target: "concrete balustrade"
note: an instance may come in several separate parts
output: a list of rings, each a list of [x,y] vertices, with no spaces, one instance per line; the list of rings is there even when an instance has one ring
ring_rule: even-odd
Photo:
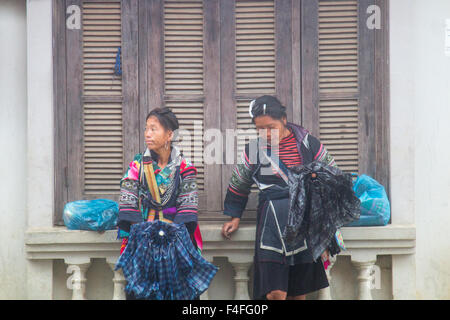
[[[26,234],[26,249],[29,266],[28,278],[35,276],[38,269],[42,281],[54,281],[52,260],[63,259],[67,269],[66,283],[68,288],[72,290],[72,300],[86,299],[86,275],[93,259],[103,258],[111,269],[113,273],[112,281],[113,285],[112,300],[125,300],[124,290],[127,283],[121,271],[114,271],[115,264],[119,256],[120,242],[117,238],[117,232],[112,230],[101,233],[86,231],[74,231],[68,230],[64,227],[29,229]],[[374,266],[378,255],[406,256],[414,254],[415,244],[415,228],[411,226],[397,226],[392,225],[384,227],[350,228],[343,228],[342,232],[347,249],[338,255],[350,256],[357,285],[357,299],[366,300],[372,299],[373,277]],[[243,224],[230,240],[224,239],[220,233],[221,225],[204,223],[201,227],[204,244],[203,257],[213,263],[215,257],[226,257],[233,270],[234,274],[228,281],[233,281],[235,300],[247,300],[251,298],[249,291],[250,271],[253,261],[255,226]],[[38,284],[28,281],[34,299],[52,299],[52,283],[41,283],[41,292],[36,292],[35,288]],[[330,287],[318,291],[317,299],[333,299]],[[331,259],[331,264],[326,271],[331,286],[333,286],[331,272],[336,260],[336,256]],[[201,300],[214,299],[207,291],[201,296]]]

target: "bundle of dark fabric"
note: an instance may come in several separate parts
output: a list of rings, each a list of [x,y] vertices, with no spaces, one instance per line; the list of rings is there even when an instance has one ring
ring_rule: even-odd
[[[188,232],[184,224],[178,224],[168,223],[157,220],[152,222],[144,222],[132,225],[127,246],[116,264],[116,270],[122,268],[127,284],[125,290],[128,294],[132,294],[138,299],[165,300],[191,300],[197,297],[206,290],[217,271],[217,267],[205,260],[198,252],[193,245]]]
[[[326,165],[322,162],[314,161],[307,165],[294,167],[289,170],[289,194],[290,192],[288,219],[287,225],[283,233],[283,237],[287,245],[294,245],[302,242],[306,239],[308,245],[312,250],[313,259],[316,261],[319,256],[335,242],[335,236],[337,229],[354,220],[358,219],[360,215],[360,199],[354,194],[351,175],[343,172],[338,168]]]

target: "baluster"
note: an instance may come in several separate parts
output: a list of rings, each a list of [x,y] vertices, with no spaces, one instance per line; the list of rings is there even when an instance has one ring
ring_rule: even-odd
[[[372,286],[372,276],[373,278],[372,271],[376,260],[364,261],[353,261],[352,259],[352,263],[355,267],[358,273],[357,275],[358,285],[358,300],[372,300],[371,290]]]
[[[252,264],[251,262],[238,262],[230,261],[231,265],[232,265],[235,272],[234,280],[235,282],[235,295],[234,300],[250,300],[248,289],[248,283],[249,279],[248,272]]]
[[[66,273],[72,274],[68,278],[66,283],[68,288],[72,290],[72,300],[86,300],[86,273],[91,263],[90,258],[74,259],[69,258],[64,260],[68,267]]]
[[[208,290],[205,290],[200,296],[200,300],[210,300],[209,293],[208,295]],[[208,261],[208,262],[213,263],[213,257],[208,255],[204,252],[203,251],[202,256],[203,258]]]
[[[329,260],[330,263],[327,269],[325,271],[329,284],[329,286],[320,290],[319,291],[318,296],[318,300],[331,300],[331,291],[330,289],[332,276],[331,278],[331,270],[334,265],[336,261],[336,256],[332,257],[330,255]]]
[[[113,300],[126,300],[125,289],[126,284],[126,280],[123,274],[121,269],[114,271],[117,259],[111,258],[113,259],[107,259],[107,263],[111,268],[114,274],[112,281],[114,283]]]

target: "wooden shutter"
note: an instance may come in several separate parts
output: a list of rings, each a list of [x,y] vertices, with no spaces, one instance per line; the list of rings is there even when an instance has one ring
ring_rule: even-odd
[[[220,219],[214,211],[222,210],[223,198],[234,165],[211,165],[202,163],[203,131],[210,128],[251,130],[246,137],[238,136],[239,152],[247,138],[257,136],[248,113],[248,103],[261,94],[275,94],[288,108],[288,119],[303,125],[320,138],[343,170],[372,174],[387,186],[389,180],[388,83],[388,0],[374,0],[382,9],[382,30],[369,30],[365,24],[366,8],[374,3],[370,0],[287,0],[265,1],[235,0],[123,0],[54,0],[54,28],[55,154],[55,221],[60,222],[63,203],[84,198],[117,197],[118,183],[130,159],[143,145],[142,132],[146,115],[150,109],[165,105],[173,109],[180,119],[181,129],[190,129],[195,145],[185,152],[199,169],[200,202],[206,211],[211,211],[211,219]],[[82,11],[81,30],[66,28],[66,8],[70,5],[78,5]],[[112,74],[118,46],[122,46],[122,78]],[[245,217],[250,217],[256,204],[251,196]]]
[[[82,10],[82,51],[83,55],[82,68],[83,79],[82,83],[83,91],[83,142],[84,182],[83,194],[96,196],[103,195],[116,195],[119,191],[119,182],[123,174],[123,136],[122,81],[121,76],[115,75],[114,68],[119,47],[121,47],[121,4],[119,0],[109,2],[84,2]]]
[[[124,2],[116,0],[107,1],[95,0],[73,0],[62,2],[56,8],[64,18],[67,5],[77,5],[81,12],[81,29],[65,29],[65,65],[67,71],[65,77],[65,102],[67,127],[66,146],[60,143],[58,152],[66,152],[64,181],[67,194],[66,202],[84,199],[103,198],[118,200],[120,180],[131,159],[138,150],[139,136],[142,132],[138,127],[137,80],[137,0],[132,0]],[[116,57],[120,47],[122,52],[120,57],[122,70],[122,75],[115,75]],[[63,32],[58,24],[58,32]],[[126,23],[122,20],[126,16]]]
[[[190,134],[191,140],[187,140],[186,136],[180,135],[178,144],[185,156],[193,162],[197,169],[197,182],[200,190],[204,189],[203,139],[204,117],[203,103],[204,99],[204,80],[203,27],[204,13],[202,0],[179,1],[165,0],[164,5],[164,98],[165,106],[170,108],[177,116],[180,126],[180,132],[187,130]]]
[[[255,138],[257,134],[248,111],[249,104],[251,100],[265,94],[272,95],[276,95],[275,66],[275,6],[274,1],[259,1],[237,0],[235,4],[235,9],[236,21],[235,25],[236,39],[235,96],[237,107],[237,129],[245,134],[238,134],[238,155],[240,155],[245,144],[250,139]]]
[[[250,101],[264,94],[271,95],[276,95],[275,58],[275,5],[274,1],[260,1],[238,0],[235,3],[235,13],[236,17],[235,28],[236,36],[235,97],[237,112],[236,118],[237,126],[237,154],[238,160],[245,145],[249,140],[257,137],[257,132],[248,111]],[[258,190],[256,186],[252,186],[252,193],[256,193]],[[248,208],[254,208],[254,201],[250,201]]]
[[[252,94],[256,95],[269,94],[275,94],[275,14],[274,1],[259,1],[237,0],[235,4],[236,24],[236,95]]]
[[[358,137],[359,127],[358,112],[359,108],[358,63],[358,0],[344,1],[336,1],[320,0],[319,5],[319,63],[319,102],[320,140],[327,148],[330,154],[334,156],[339,167],[348,172],[358,172]]]

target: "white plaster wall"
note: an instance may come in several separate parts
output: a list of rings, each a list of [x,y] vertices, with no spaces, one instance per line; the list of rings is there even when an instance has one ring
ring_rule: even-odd
[[[28,131],[27,138],[27,229],[52,226],[53,206],[54,171],[53,134],[53,121],[52,38],[52,0],[27,0],[27,114],[28,118],[27,127]],[[28,260],[26,277],[27,283],[27,299],[52,299],[52,261],[37,262]]]
[[[24,233],[26,222],[26,182],[27,102],[26,98],[27,94],[26,78],[27,70],[26,51],[27,45],[25,1],[6,0],[8,1],[0,1],[0,148],[1,152],[0,161],[1,174],[0,193],[1,197],[0,214],[0,299],[20,299],[26,297],[26,285],[24,281],[25,267]]]
[[[27,60],[28,70],[27,74],[28,96],[28,149],[27,156],[28,174],[27,178],[28,194],[28,227],[45,227],[53,225],[53,199],[54,177],[54,160],[53,143],[54,139],[53,110],[53,82],[52,74],[53,70],[52,33],[52,0],[27,0],[27,30],[29,35],[27,45],[28,53]]]
[[[450,170],[448,164],[450,157],[449,141],[450,137],[450,57],[445,56],[445,20],[450,18],[450,0],[396,0],[390,1],[391,45],[391,156],[393,221],[399,223],[415,223],[417,229],[416,254],[415,261],[407,261],[416,265],[416,299],[450,299],[450,235],[449,231],[450,221]]]

